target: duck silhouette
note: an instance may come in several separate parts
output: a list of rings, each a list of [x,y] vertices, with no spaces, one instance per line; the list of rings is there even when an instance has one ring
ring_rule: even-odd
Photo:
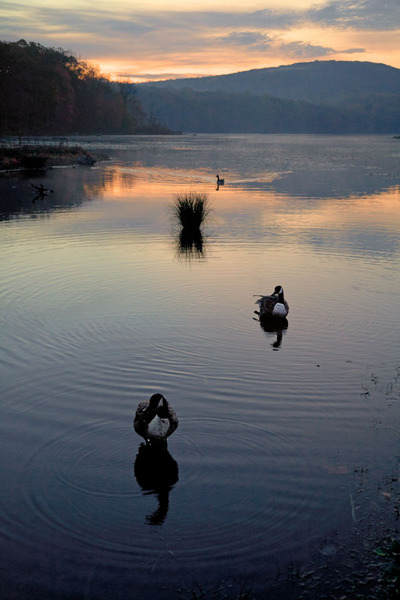
[[[216,187],[217,191],[221,185],[222,187],[225,183],[225,179],[221,179],[218,174],[216,175],[217,181],[217,189]]]
[[[135,414],[133,426],[137,434],[145,439],[146,443],[150,445],[166,445],[167,438],[175,431],[178,426],[178,419],[175,412],[162,394],[157,393],[151,396],[150,400],[139,403],[138,407]]]
[[[266,319],[286,319],[289,312],[289,306],[284,297],[284,292],[282,286],[279,285],[275,287],[273,294],[266,296],[260,296],[258,300],[256,300],[256,304],[259,304],[259,311],[254,311],[259,317],[260,321]]]

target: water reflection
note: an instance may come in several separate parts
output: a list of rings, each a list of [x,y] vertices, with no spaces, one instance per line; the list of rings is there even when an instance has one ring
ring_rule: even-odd
[[[63,210],[68,210],[78,206],[88,200],[83,181],[76,177],[66,177],[67,169],[37,173],[29,171],[18,174],[0,178],[0,222],[24,215],[36,215],[42,213],[48,215],[53,212]],[[40,178],[40,183],[32,182]]]
[[[169,452],[166,447],[159,447],[143,444],[141,444],[134,464],[134,473],[138,484],[147,495],[154,495],[157,497],[158,505],[156,509],[146,517],[146,522],[152,525],[162,525],[167,515],[169,507],[169,496],[170,492],[179,479],[178,473],[179,473],[178,465]]]
[[[358,172],[354,169],[349,168],[326,170],[308,168],[301,172],[292,172],[283,174],[271,183],[265,185],[265,190],[272,189],[277,193],[293,197],[318,198],[329,199],[333,196],[337,198],[345,198],[349,196],[362,197],[387,192],[393,185],[393,180],[388,174],[376,172],[370,173],[366,170]]]
[[[273,343],[271,343],[272,348],[276,351],[280,349],[283,339],[284,334],[288,328],[288,321],[286,318],[282,319],[261,318],[259,319],[253,319],[259,322],[260,326],[270,339],[275,336],[275,339]]]
[[[202,259],[205,255],[205,240],[201,230],[189,230],[186,228],[182,228],[177,237],[177,244],[178,256],[188,261],[194,259]]]
[[[48,216],[61,210],[71,210],[78,207],[92,199],[98,197],[120,185],[121,178],[120,173],[101,168],[97,168],[89,170],[71,167],[55,168],[44,171],[22,171],[18,173],[6,173],[0,176],[0,221],[6,221],[24,215],[37,215],[43,213]],[[133,178],[131,175],[130,180],[132,185]]]
[[[153,155],[154,169],[148,167],[150,152],[143,151],[143,168],[128,154],[117,163],[89,169],[61,169],[48,172],[38,181],[55,193],[33,204],[29,178],[0,178],[0,214],[10,189],[25,214],[51,216],[1,224],[1,241],[2,403],[2,553],[8,557],[7,570],[11,583],[31,581],[34,590],[19,597],[39,596],[123,598],[130,594],[148,600],[168,581],[163,600],[196,578],[206,586],[223,577],[249,578],[258,590],[275,564],[310,554],[308,545],[327,531],[348,529],[353,466],[369,467],[372,491],[380,466],[390,464],[398,436],[394,430],[375,431],[376,443],[371,444],[372,419],[383,416],[393,424],[398,416],[395,388],[386,387],[385,373],[392,370],[398,353],[399,287],[400,193],[395,185],[386,194],[337,198],[333,188],[329,199],[284,195],[256,184],[269,174],[265,160],[282,173],[303,159],[324,161],[331,156],[331,144],[324,153],[281,155],[282,167],[264,138],[252,137],[258,156],[236,144],[237,158],[227,165],[223,146],[218,163],[229,185],[215,194],[215,158],[207,151],[171,153],[166,139],[166,150]],[[180,437],[179,467],[168,452],[161,454],[138,443],[133,451],[125,420],[132,403],[151,387],[173,390],[178,412],[185,412],[190,434]],[[199,236],[187,237],[178,226],[172,233],[167,208],[176,189],[200,189],[214,194],[215,221]],[[296,315],[287,323],[253,322],[252,292],[263,290],[267,279],[287,285]],[[188,267],[175,256],[203,259],[206,250],[208,260]],[[172,568],[162,552],[167,544],[178,558]],[[381,364],[382,382],[370,378],[370,366]],[[180,178],[186,164],[191,182]],[[367,389],[360,388],[368,364]],[[170,170],[158,166],[164,160],[172,165]],[[232,182],[234,170],[244,183]]]
[[[54,192],[54,190],[52,189],[45,188],[41,182],[38,186],[32,183],[31,182],[31,186],[36,190],[36,194],[31,203],[35,203],[37,199],[43,199],[49,195],[50,194]]]
[[[280,169],[255,172],[251,152],[247,158],[249,170],[247,177],[240,173],[238,164],[232,165],[231,170],[225,169],[229,178],[229,186],[215,203],[216,215],[224,236],[244,240],[268,240],[272,235],[275,243],[296,241],[322,252],[330,251],[332,246],[342,253],[348,247],[354,253],[375,255],[378,247],[383,254],[396,254],[399,248],[399,221],[392,216],[398,212],[400,188],[376,167],[354,174],[347,172],[338,157],[327,155],[321,165],[331,164],[331,171],[295,170],[300,155],[294,155],[293,171],[289,173],[284,171],[285,162]],[[76,208],[93,199],[106,200],[107,217],[121,229],[140,230],[144,233],[165,234],[166,194],[187,185],[207,186],[206,191],[215,185],[209,181],[215,176],[210,167],[189,168],[185,174],[182,169],[168,169],[163,166],[162,156],[153,156],[154,168],[150,169],[145,161],[135,161],[136,153],[126,151],[119,160],[90,169],[70,168],[54,169],[40,175],[40,183],[49,189],[54,188],[55,193],[32,201],[32,183],[34,175],[30,172],[18,175],[0,177],[0,220],[7,220],[20,215],[50,215],[54,212]],[[177,255],[187,260],[204,258],[204,235],[190,236],[175,229]]]

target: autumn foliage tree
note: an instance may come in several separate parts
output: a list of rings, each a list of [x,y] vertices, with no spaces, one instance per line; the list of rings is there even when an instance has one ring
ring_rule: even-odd
[[[125,88],[120,84],[111,82],[95,67],[77,59],[70,53],[60,48],[47,48],[37,43],[20,40],[16,42],[0,42],[0,135],[55,134],[80,133],[87,134],[131,134],[142,128],[146,117],[139,101],[135,99],[135,87],[129,84],[129,98]]]

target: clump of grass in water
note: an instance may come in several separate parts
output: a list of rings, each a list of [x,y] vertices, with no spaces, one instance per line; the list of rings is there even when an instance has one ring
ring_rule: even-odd
[[[173,213],[184,230],[189,231],[199,231],[202,224],[203,224],[210,212],[210,202],[206,193],[191,192],[189,193],[180,193],[176,195],[175,202],[173,206]]]

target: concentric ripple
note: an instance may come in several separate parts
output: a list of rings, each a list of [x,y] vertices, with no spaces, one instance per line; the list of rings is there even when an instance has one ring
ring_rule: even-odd
[[[44,444],[31,458],[19,475],[18,485],[24,490],[18,527],[9,514],[5,526],[18,543],[31,546],[75,546],[91,547],[107,562],[117,557],[148,557],[149,564],[160,547],[154,536],[154,526],[161,525],[170,550],[179,562],[193,567],[199,559],[203,567],[219,561],[227,562],[240,552],[245,563],[262,554],[267,555],[276,547],[288,543],[288,539],[303,531],[319,503],[317,479],[305,457],[282,435],[243,423],[218,419],[182,419],[178,432],[170,442],[169,452],[180,473],[170,485],[163,480],[152,489],[144,489],[134,467],[140,441],[130,427],[111,427],[103,422],[75,428]],[[306,474],[310,485],[297,493],[293,491]]]

